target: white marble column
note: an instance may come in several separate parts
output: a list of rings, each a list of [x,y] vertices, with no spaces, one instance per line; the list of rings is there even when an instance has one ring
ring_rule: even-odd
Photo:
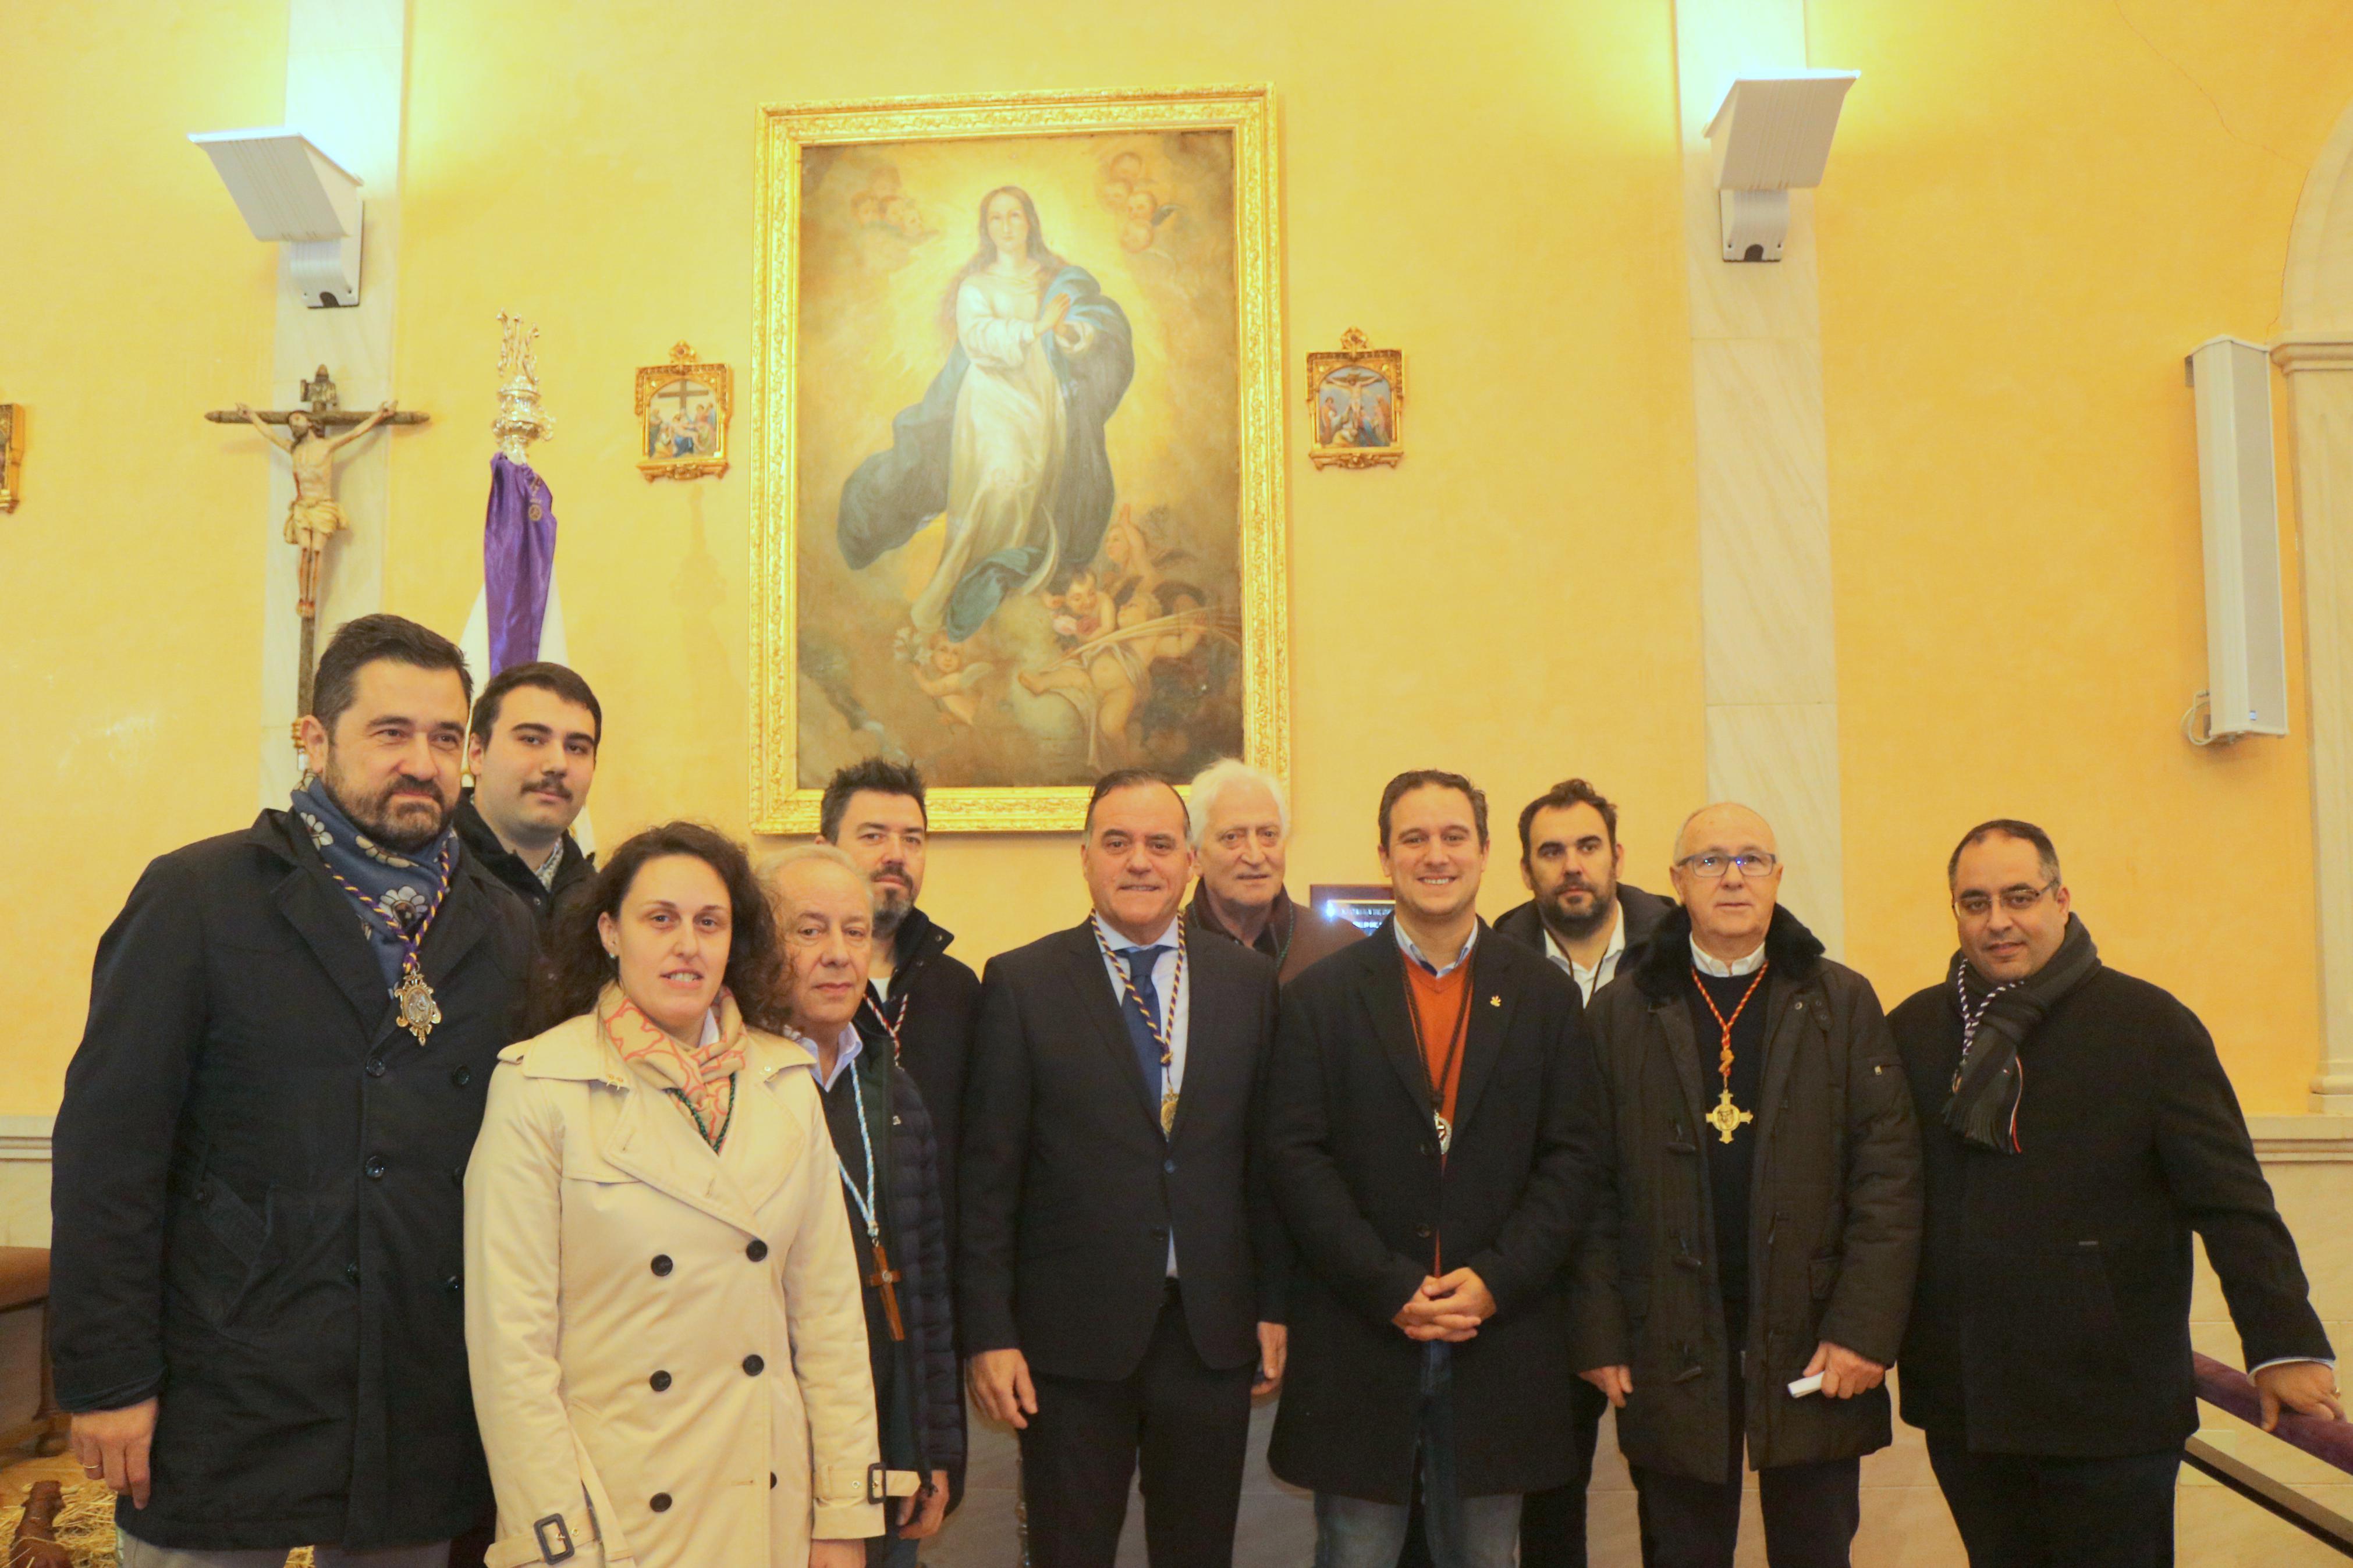
[[[1696,452],[1708,795],[1749,803],[1774,823],[1787,872],[1781,898],[1837,954],[1842,954],[1844,922],[1836,677],[1817,272],[1811,192],[1791,192],[1791,222],[1782,261],[1731,264],[1722,260],[1719,208],[1704,129],[1736,76],[1806,66],[1804,0],[1679,0],[1675,5]]]
[[[2313,1111],[2353,1114],[2353,331],[2303,331],[2285,333],[2272,351],[2288,380],[2308,686],[2322,1022],[2320,1060],[2310,1100]]]
[[[300,301],[281,257],[269,407],[299,407],[300,384],[322,363],[331,369],[343,406],[364,409],[400,394],[392,378],[399,171],[406,25],[406,0],[290,0],[285,123],[301,132],[361,180],[364,208],[361,303],[350,309],[311,309]],[[295,613],[297,550],[283,540],[284,521],[293,495],[290,476],[281,458],[276,462],[265,532],[265,620],[260,657],[259,798],[264,806],[282,805],[300,771],[290,737],[295,714],[300,622]],[[381,608],[389,509],[389,443],[401,437],[385,426],[339,453],[336,496],[352,526],[327,547],[319,623],[320,647],[341,623]]]

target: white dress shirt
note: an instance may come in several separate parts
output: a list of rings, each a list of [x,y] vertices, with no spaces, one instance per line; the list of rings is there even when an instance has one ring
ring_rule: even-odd
[[[1392,919],[1391,924],[1398,945],[1407,957],[1431,973],[1435,978],[1443,979],[1466,960],[1473,950],[1480,928],[1475,920],[1460,951],[1441,967],[1424,954],[1407,931],[1403,924]]]
[[[1727,963],[1714,957],[1701,949],[1694,938],[1690,944],[1694,965],[1704,974],[1723,978],[1754,974],[1765,963],[1765,944],[1761,940],[1755,949],[1742,958]]]
[[[1117,956],[1125,949],[1157,945],[1165,949],[1155,960],[1151,973],[1152,984],[1161,1009],[1161,1024],[1170,1059],[1163,1068],[1165,1091],[1181,1094],[1187,1047],[1191,976],[1189,971],[1180,977],[1176,973],[1177,947],[1182,919],[1181,909],[1161,933],[1145,942],[1136,942],[1108,926],[1098,913],[1091,917],[1112,955],[1104,959],[1105,968],[1123,1021],[1129,1016],[1127,963]],[[1172,1223],[1166,1277],[1176,1278],[1176,1240]],[[1159,1112],[1156,1105],[1153,1111],[1156,1121]]]
[[[1597,963],[1590,970],[1577,963],[1559,944],[1550,928],[1545,927],[1546,956],[1569,975],[1579,988],[1584,1002],[1589,1005],[1596,991],[1614,978],[1619,964],[1626,950],[1623,911],[1620,909],[1613,922],[1611,933]]]

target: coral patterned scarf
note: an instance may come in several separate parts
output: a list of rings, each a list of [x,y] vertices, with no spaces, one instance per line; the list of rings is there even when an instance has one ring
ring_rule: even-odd
[[[736,1075],[744,1064],[744,1023],[730,993],[722,987],[712,1008],[716,1032],[706,1023],[703,1041],[689,1051],[629,1001],[617,984],[608,983],[600,993],[596,1008],[599,1027],[624,1059],[649,1072],[685,1109],[703,1138],[715,1152],[722,1144],[732,1115]]]

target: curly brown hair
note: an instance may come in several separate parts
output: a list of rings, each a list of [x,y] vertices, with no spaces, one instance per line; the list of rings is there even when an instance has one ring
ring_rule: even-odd
[[[706,825],[681,820],[645,829],[624,843],[589,882],[563,900],[534,968],[524,1009],[527,1038],[594,1009],[600,989],[615,976],[615,962],[604,948],[598,930],[599,917],[617,913],[638,873],[649,860],[670,856],[688,856],[708,864],[729,890],[733,931],[723,980],[746,1026],[773,1032],[785,1025],[789,984],[772,907],[756,879],[744,848]]]

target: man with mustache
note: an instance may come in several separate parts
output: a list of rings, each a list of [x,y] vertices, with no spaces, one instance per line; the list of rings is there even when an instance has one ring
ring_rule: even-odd
[[[601,706],[585,679],[563,664],[537,661],[511,667],[493,677],[474,704],[468,744],[468,768],[475,783],[462,795],[453,825],[474,858],[520,896],[544,924],[558,900],[594,870],[594,858],[583,852],[569,829],[586,805],[601,743]]]
[[[344,625],[321,656],[302,739],[311,774],[286,811],[265,810],[250,828],[180,848],[152,862],[98,948],[87,1031],[69,1068],[54,1134],[53,1349],[57,1390],[85,1474],[115,1489],[124,1568],[233,1568],[311,1543],[322,1568],[437,1568],[491,1500],[469,1389],[462,1310],[462,1176],[533,945],[530,912],[460,847],[452,827],[471,684],[457,647],[416,623],[379,614]]]
[[[1919,1279],[1900,1355],[1902,1416],[1926,1431],[1928,1458],[1974,1568],[2138,1568],[2172,1563],[2175,1488],[2185,1439],[2199,1426],[2189,1332],[2193,1229],[2204,1240],[2270,1428],[2282,1408],[2341,1419],[2332,1350],[2211,1037],[2193,1013],[2163,989],[2105,965],[2073,904],[2051,837],[2031,823],[1996,818],[1968,831],[1947,868],[1959,946],[1942,982],[1913,995],[1890,1016],[1924,1132],[1927,1215]]]
[[[819,837],[845,852],[870,879],[875,891],[867,994],[856,1020],[867,1048],[887,1053],[914,1079],[931,1115],[937,1144],[943,1200],[954,1235],[958,1131],[972,1038],[978,1013],[980,981],[971,968],[946,952],[955,936],[918,907],[927,868],[928,824],[924,781],[916,768],[873,758],[842,768],[829,779],[820,803]]]
[[[1093,787],[1080,858],[1093,909],[1082,923],[992,960],[985,978],[965,1110],[957,1295],[970,1391],[985,1414],[1018,1430],[1036,1568],[1111,1568],[1140,1464],[1146,1554],[1155,1568],[1229,1563],[1232,1557],[1252,1395],[1279,1386],[1286,1352],[1282,1301],[1290,1255],[1254,1158],[1278,988],[1272,963],[1235,942],[1190,935],[1181,908],[1192,868],[1184,804],[1172,785],[1142,770],[1108,773]]]

